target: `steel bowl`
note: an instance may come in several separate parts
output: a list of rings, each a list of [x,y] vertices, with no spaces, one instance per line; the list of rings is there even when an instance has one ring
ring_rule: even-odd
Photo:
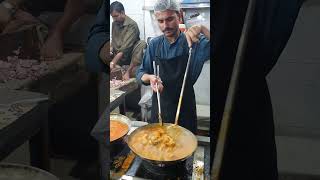
[[[124,148],[126,144],[125,139],[124,139],[130,130],[131,126],[131,120],[126,116],[120,114],[112,113],[110,115],[110,122],[111,120],[115,121],[119,121],[126,124],[128,127],[128,131],[122,136],[112,141],[110,141],[110,156],[112,157],[116,156],[117,153],[124,149]],[[110,130],[111,132],[111,129]]]

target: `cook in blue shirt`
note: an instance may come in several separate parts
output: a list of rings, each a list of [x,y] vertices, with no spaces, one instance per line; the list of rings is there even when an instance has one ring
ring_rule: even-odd
[[[143,82],[140,78],[145,74],[153,74],[153,67],[152,62],[155,58],[155,52],[157,44],[162,43],[162,47],[160,50],[160,57],[162,58],[166,57],[166,58],[170,59],[177,56],[188,53],[188,45],[186,42],[186,38],[184,33],[180,33],[177,39],[174,43],[170,44],[170,42],[166,39],[161,43],[162,36],[152,39],[149,44],[144,55],[142,63],[137,73],[136,77],[139,82],[145,85],[149,85],[149,82]],[[201,72],[203,66],[206,61],[210,59],[210,42],[205,36],[201,34],[199,39],[199,43],[193,44],[192,47],[193,48],[191,56],[190,67],[189,72],[191,75],[192,84],[195,84]]]
[[[170,123],[174,123],[179,98],[182,85],[183,77],[185,73],[189,53],[189,47],[192,47],[191,58],[188,75],[186,81],[180,112],[179,120],[179,124],[193,132],[197,130],[196,123],[196,106],[193,86],[201,72],[204,62],[210,59],[210,34],[208,29],[201,25],[197,25],[190,27],[186,33],[183,33],[179,30],[180,14],[179,4],[173,0],[159,0],[155,3],[154,10],[156,19],[161,30],[164,34],[151,40],[144,55],[142,63],[136,75],[138,82],[147,85],[151,84],[153,91],[156,92],[156,85],[158,82],[158,88],[160,92],[161,108],[162,113],[160,118],[165,122]],[[158,106],[155,92],[152,98],[151,118],[150,123],[154,123],[158,122]],[[160,67],[159,76],[161,77],[154,76],[153,61]]]

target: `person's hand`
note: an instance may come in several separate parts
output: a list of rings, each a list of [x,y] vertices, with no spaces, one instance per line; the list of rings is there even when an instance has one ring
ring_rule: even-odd
[[[124,75],[123,76],[123,80],[125,81],[130,79],[130,75],[129,71],[126,71]]]
[[[199,36],[202,30],[202,26],[200,25],[195,25],[191,27],[185,32],[185,33],[189,48],[192,46],[192,43],[197,43],[199,40]]]
[[[160,78],[154,75],[150,75],[149,80],[150,78],[150,84],[154,92],[157,92],[157,86],[156,86],[158,83],[158,89],[160,93],[162,92],[164,87],[163,88],[162,82]]]

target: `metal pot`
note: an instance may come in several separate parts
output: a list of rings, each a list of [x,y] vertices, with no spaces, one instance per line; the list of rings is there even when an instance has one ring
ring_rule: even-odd
[[[188,136],[189,136],[194,145],[196,146],[192,147],[192,152],[191,152],[187,155],[176,160],[168,161],[161,161],[153,159],[149,159],[141,155],[141,152],[137,152],[133,147],[133,139],[136,138],[135,135],[136,134],[142,130],[144,130],[144,129],[156,126],[160,126],[160,124],[156,123],[152,123],[154,124],[149,124],[138,128],[132,132],[129,136],[127,140],[127,143],[129,147],[135,154],[148,163],[155,165],[159,167],[164,167],[169,166],[176,165],[180,163],[185,161],[188,157],[192,156],[196,149],[198,145],[196,136],[190,131],[178,125],[176,125],[169,123],[164,123],[163,126],[174,126],[173,130],[179,130],[179,132],[183,133]]]
[[[128,127],[128,131],[122,136],[112,141],[110,141],[110,157],[112,157],[116,156],[118,152],[122,152],[120,151],[125,147],[126,143],[124,139],[126,135],[127,135],[130,130],[131,126],[131,120],[127,117],[123,115],[119,114],[111,113],[110,116],[110,122],[111,120],[115,121],[119,121],[126,124]],[[111,129],[110,130],[111,132]]]

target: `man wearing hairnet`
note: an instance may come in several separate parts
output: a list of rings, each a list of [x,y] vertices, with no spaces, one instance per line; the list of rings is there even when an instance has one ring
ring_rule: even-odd
[[[196,25],[189,28],[185,34],[179,30],[179,23],[181,19],[179,4],[174,0],[157,0],[154,6],[155,17],[161,30],[164,34],[151,40],[144,55],[143,61],[136,75],[138,82],[147,85],[151,85],[153,91],[151,117],[150,123],[154,123],[158,122],[158,110],[156,93],[156,84],[157,82],[160,93],[162,119],[164,122],[173,123],[175,119],[176,112],[181,89],[184,75],[186,68],[189,53],[188,52],[190,47],[192,47],[192,54],[190,62],[189,70],[185,86],[179,119],[179,125],[184,127],[195,133],[197,128],[197,121],[195,96],[193,86],[200,74],[204,63],[210,58],[210,34],[208,29],[201,25]],[[158,78],[153,72],[153,60],[160,67]]]

